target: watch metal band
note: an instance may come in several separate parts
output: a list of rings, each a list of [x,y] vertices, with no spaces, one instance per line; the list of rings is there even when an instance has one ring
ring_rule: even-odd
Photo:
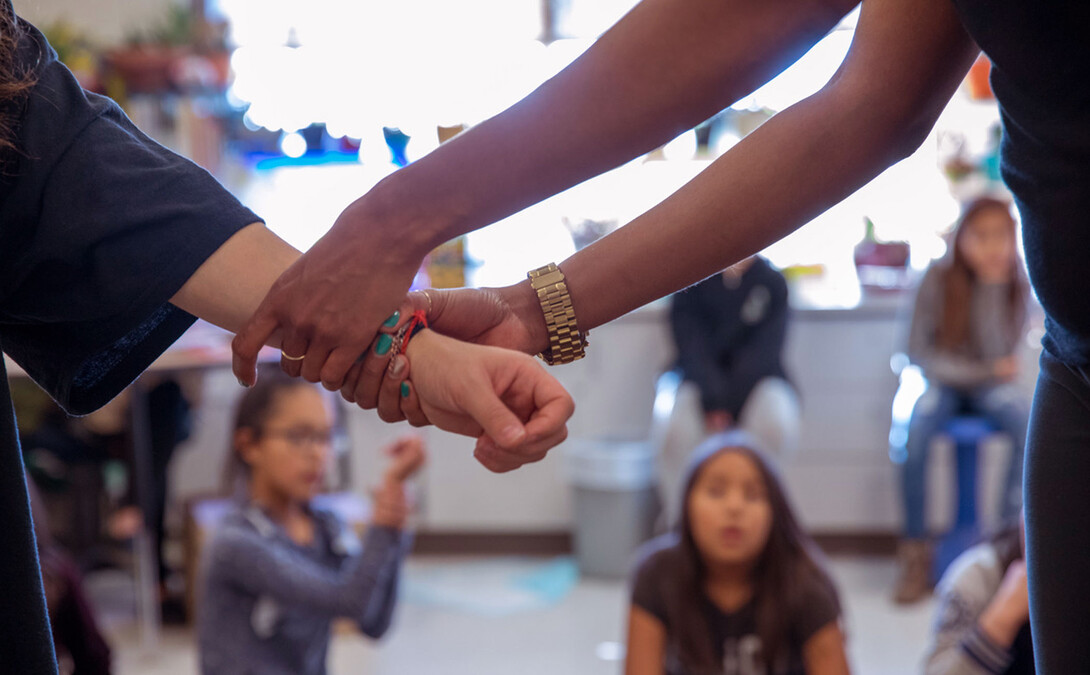
[[[538,355],[549,365],[565,364],[583,358],[587,341],[585,336],[578,331],[574,311],[563,274],[555,264],[551,264],[528,272],[528,276],[541,304],[548,332],[550,345],[549,349]]]

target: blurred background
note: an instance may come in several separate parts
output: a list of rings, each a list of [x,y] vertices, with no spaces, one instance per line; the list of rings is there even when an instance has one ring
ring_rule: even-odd
[[[209,170],[284,239],[303,251],[321,236],[344,207],[382,178],[427,154],[447,138],[501,111],[572,61],[636,3],[630,0],[403,0],[397,3],[268,0],[15,0],[16,12],[42,30],[84,87],[113,97],[145,133]],[[395,628],[378,644],[346,628],[336,632],[330,660],[331,673],[616,673],[622,668],[628,572],[637,546],[665,526],[662,468],[692,448],[678,424],[699,414],[695,399],[680,396],[668,298],[598,328],[587,359],[553,371],[578,402],[569,440],[541,462],[507,475],[491,475],[472,459],[473,440],[421,429],[431,459],[417,483],[416,544],[407,566]],[[979,62],[918,151],[762,255],[787,279],[791,309],[783,359],[799,401],[796,448],[777,457],[797,513],[828,554],[842,595],[849,654],[857,673],[918,673],[934,608],[932,599],[903,607],[890,601],[901,520],[897,458],[890,455],[890,426],[913,402],[894,404],[908,359],[903,355],[914,288],[927,265],[944,255],[962,202],[977,195],[1005,195],[998,173],[999,115],[987,85],[987,61]],[[231,415],[240,390],[223,358],[227,335],[200,323],[172,350],[178,362],[146,376],[134,396],[151,403],[152,424],[175,430],[146,467],[134,455],[131,398],[94,417],[60,424],[83,450],[25,441],[58,414],[27,381],[14,378],[26,453],[58,537],[75,555],[119,674],[196,673],[193,626],[196,561],[223,505],[223,477]],[[416,287],[510,285],[534,267],[562,259],[656,204],[777,112],[813,93],[834,73],[852,41],[855,11],[806,55],[763,88],[652,153],[436,250],[420,270]],[[367,523],[368,491],[382,471],[381,447],[408,427],[382,424],[374,414],[345,406],[341,413],[346,436],[329,484],[331,499],[349,522]],[[959,498],[992,504],[1010,448],[1003,436],[984,439],[974,496],[957,493],[954,442],[940,437],[929,469],[928,524],[938,534],[954,526]],[[1034,311],[1023,344],[1018,384],[1030,397],[1042,322]],[[973,523],[981,532],[997,523],[995,510],[983,507]]]

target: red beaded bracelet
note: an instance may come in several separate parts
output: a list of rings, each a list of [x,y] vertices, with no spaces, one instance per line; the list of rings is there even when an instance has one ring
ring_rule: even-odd
[[[395,339],[396,348],[395,355],[405,353],[408,344],[411,338],[427,327],[427,319],[425,310],[415,310],[410,320],[398,333]]]

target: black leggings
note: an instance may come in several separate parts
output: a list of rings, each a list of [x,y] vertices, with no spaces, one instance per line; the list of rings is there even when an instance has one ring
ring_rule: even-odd
[[[1028,431],[1025,478],[1026,529],[1031,608],[1031,620],[1038,675],[1068,675],[1090,672],[1090,501],[1090,370],[1071,367],[1045,352],[1041,359],[1041,367]]]

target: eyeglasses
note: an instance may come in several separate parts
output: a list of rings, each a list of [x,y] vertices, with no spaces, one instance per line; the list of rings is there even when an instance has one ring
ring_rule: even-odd
[[[294,448],[303,449],[308,447],[326,449],[333,447],[339,439],[339,435],[333,431],[321,431],[306,429],[284,429],[282,430],[265,430],[262,435],[267,437],[283,439]]]

